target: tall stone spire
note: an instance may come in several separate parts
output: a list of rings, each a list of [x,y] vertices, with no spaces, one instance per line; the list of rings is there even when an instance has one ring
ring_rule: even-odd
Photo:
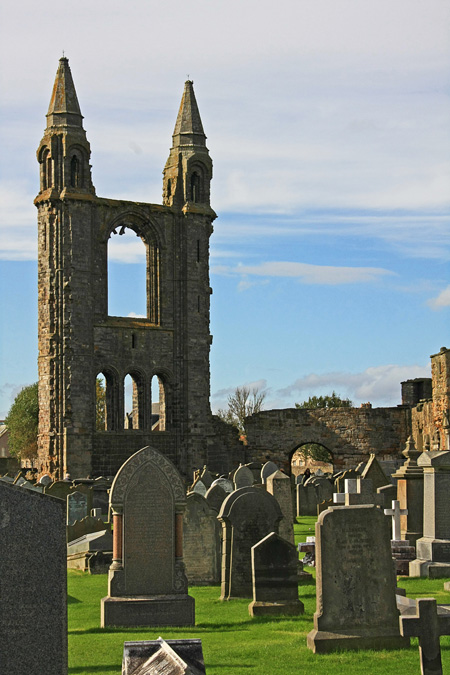
[[[184,145],[200,145],[205,146],[206,137],[203,128],[193,88],[193,82],[190,80],[186,80],[184,90],[173,134],[173,146]]]
[[[212,215],[210,207],[210,181],[212,177],[212,162],[206,144],[206,138],[194,92],[192,80],[186,80],[180,106],[173,134],[173,141],[169,156],[164,169],[163,190],[163,203],[167,206],[188,211],[193,209],[197,211],[202,210]]]
[[[38,150],[37,155],[40,166],[40,194],[45,193],[46,198],[50,189],[52,198],[68,193],[78,194],[83,193],[96,193],[92,184],[90,165],[90,146],[82,123],[83,119],[80,108],[68,60],[65,56],[59,62],[47,115],[47,126]]]

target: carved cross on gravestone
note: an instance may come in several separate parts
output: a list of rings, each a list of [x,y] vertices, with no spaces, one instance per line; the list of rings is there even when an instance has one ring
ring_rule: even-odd
[[[396,500],[392,500],[392,509],[384,509],[384,514],[392,517],[392,540],[396,541],[400,541],[402,539],[401,534],[400,516],[408,514],[408,509],[400,509],[400,501]]]
[[[440,635],[450,635],[450,615],[438,615],[436,599],[432,598],[420,598],[416,600],[416,608],[417,614],[412,616],[408,615],[400,616],[400,632],[405,637],[419,637],[419,650],[422,675],[443,675],[442,667],[440,645]]]
[[[360,477],[352,479],[345,479],[345,493],[333,493],[333,503],[336,505],[344,505],[348,506],[353,505],[370,504],[381,505],[383,500],[382,496],[373,492],[373,485],[371,479],[362,479]]]

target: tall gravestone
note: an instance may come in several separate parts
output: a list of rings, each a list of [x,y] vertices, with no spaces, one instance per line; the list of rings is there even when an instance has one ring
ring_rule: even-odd
[[[278,470],[265,479],[267,492],[273,495],[277,499],[283,515],[279,525],[279,535],[292,544],[294,544],[293,515],[293,504],[290,478],[285,474]]]
[[[221,587],[221,600],[227,600],[233,597],[252,597],[251,548],[268,534],[273,531],[278,533],[278,524],[282,517],[282,513],[278,503],[274,497],[261,488],[251,487],[245,487],[237,490],[229,495],[223,503],[218,516],[223,528]]]
[[[245,487],[252,486],[255,481],[253,473],[249,467],[243,465],[238,468],[234,474],[233,480],[234,484],[236,490],[240,488]]]
[[[109,595],[101,600],[101,626],[194,625],[194,599],[187,594],[187,582],[183,560],[183,516],[186,500],[183,482],[173,463],[158,451],[150,447],[145,447],[130,457],[119,470],[112,484],[110,495],[110,504],[113,515],[113,562],[109,571]]]
[[[65,501],[24,489],[0,481],[0,670],[6,675],[42,675],[43,671],[48,675],[67,675],[67,606],[65,512]]]
[[[205,498],[209,506],[216,511],[216,515],[220,510],[220,508],[228,493],[218,484],[212,486],[206,491]]]
[[[424,505],[423,536],[416,541],[416,549],[417,559],[410,563],[410,576],[419,576],[437,578],[450,577],[450,451],[433,451],[422,453],[418,460],[418,466],[423,468],[424,474]]]
[[[407,509],[408,513],[401,518],[401,528],[402,538],[409,541],[411,545],[415,545],[418,539],[423,536],[424,487],[424,471],[423,466],[418,466],[418,459],[422,453],[416,449],[413,438],[409,437],[406,443],[406,447],[402,454],[406,458],[405,462],[392,477],[397,480],[397,497],[402,509]]]
[[[187,497],[183,523],[183,556],[189,585],[216,585],[220,583],[221,548],[220,543],[220,525],[217,519],[217,512],[210,507],[206,499],[193,491]]]
[[[307,646],[315,652],[322,653],[338,650],[401,648],[408,646],[409,640],[400,636],[399,627],[399,613],[397,609],[395,592],[396,582],[391,552],[389,526],[388,521],[380,509],[373,505],[331,507],[320,515],[316,524],[316,611],[314,615],[314,628],[307,636]]]

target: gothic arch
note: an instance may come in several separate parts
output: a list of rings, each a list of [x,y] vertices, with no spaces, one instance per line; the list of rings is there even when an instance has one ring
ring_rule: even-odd
[[[72,145],[69,150],[68,155],[68,165],[69,177],[68,184],[73,188],[84,188],[84,175],[85,155],[84,151],[80,146]]]
[[[107,248],[107,243],[112,235],[121,235],[128,229],[133,231],[144,243],[146,250],[146,287],[147,309],[147,319],[152,323],[158,325],[161,323],[161,300],[160,296],[161,280],[161,251],[163,247],[162,236],[158,228],[147,218],[137,211],[126,211],[115,218],[107,225],[106,230],[105,246],[106,256],[108,255]]]
[[[159,393],[159,397],[158,401],[159,405],[159,417],[157,431],[167,431],[171,429],[173,417],[173,378],[169,370],[164,368],[159,368],[152,373],[150,382],[151,390],[153,389],[153,383],[158,384]],[[153,404],[157,402],[153,400],[153,394],[152,396],[152,414],[154,414],[153,409]]]
[[[106,385],[105,394],[105,404],[106,408],[105,415],[105,431],[117,431],[120,427],[119,421],[120,417],[120,402],[121,398],[119,394],[119,376],[118,371],[113,367],[108,365],[99,369],[95,377],[95,383],[98,375],[104,375]],[[96,403],[97,405],[96,396],[95,398]]]
[[[206,166],[200,162],[196,161],[189,165],[189,169],[187,179],[187,186],[188,201],[195,203],[204,203],[208,202],[208,195],[207,184],[209,180],[208,172]]]
[[[136,429],[142,430],[147,428],[149,400],[147,378],[143,370],[135,367],[130,367],[125,371],[122,381],[124,386],[127,375],[132,378],[132,404],[130,425],[126,428],[135,430]],[[124,416],[125,414],[125,406],[124,408]],[[124,396],[125,399],[125,391]]]

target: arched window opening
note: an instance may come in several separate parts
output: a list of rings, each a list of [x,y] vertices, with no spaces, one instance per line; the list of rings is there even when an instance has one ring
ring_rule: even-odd
[[[152,398],[152,426],[151,424],[152,431],[165,431],[167,427],[166,426],[167,421],[166,414],[166,393],[164,383],[161,378],[156,375],[152,378],[151,386]]]
[[[125,429],[132,430],[143,429],[144,425],[144,402],[143,400],[144,396],[142,380],[138,375],[128,373],[124,380],[124,408],[125,412],[124,427]]]
[[[81,177],[80,173],[81,167],[79,158],[74,154],[71,159],[70,170],[70,181],[71,187],[81,187]]]
[[[323,445],[319,443],[306,443],[297,447],[293,453],[291,459],[291,471],[292,475],[297,476],[305,473],[308,468],[312,474],[319,470],[324,473],[333,473],[333,457],[331,452]]]
[[[192,202],[196,203],[201,202],[201,179],[199,173],[196,171],[194,171],[191,176],[190,189],[191,195],[190,193],[190,198]]]
[[[51,158],[47,152],[46,154],[45,167],[45,171],[46,179],[45,177],[46,185],[46,189],[51,188],[53,184],[52,169],[52,162]]]
[[[147,318],[147,271],[146,267],[147,247],[139,236],[132,230],[121,226],[112,232],[108,245],[108,315],[140,318]]]
[[[171,187],[172,187],[171,183],[171,179],[168,179],[167,184],[167,198],[169,199],[171,195]]]
[[[117,379],[109,372],[102,372],[97,375],[96,380],[95,405],[95,427],[96,431],[109,431],[118,429],[118,412]]]

